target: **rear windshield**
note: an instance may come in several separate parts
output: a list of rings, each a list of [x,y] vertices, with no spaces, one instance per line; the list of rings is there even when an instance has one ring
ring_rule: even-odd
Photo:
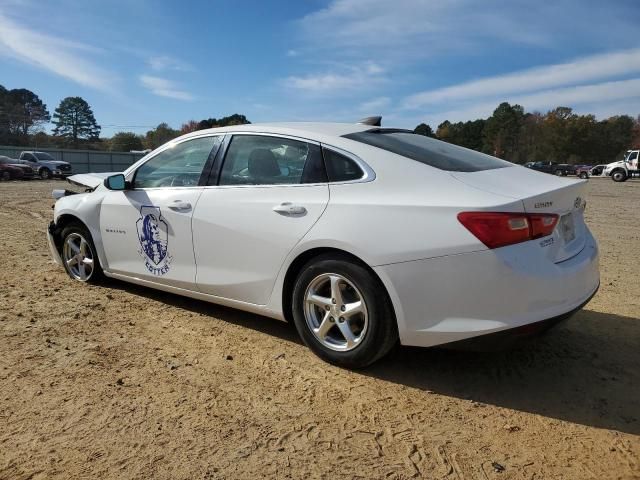
[[[442,170],[462,172],[472,172],[495,169],[513,166],[512,163],[478,152],[407,131],[378,129],[348,134],[344,137],[376,147],[417,161]]]

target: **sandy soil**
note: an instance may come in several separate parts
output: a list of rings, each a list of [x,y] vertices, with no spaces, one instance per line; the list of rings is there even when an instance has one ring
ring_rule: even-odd
[[[143,478],[176,479],[323,478],[566,479],[640,478],[640,180],[619,184],[601,179],[589,181],[588,220],[601,244],[602,288],[585,309],[545,337],[508,352],[485,354],[402,348],[366,372],[350,372],[324,364],[302,345],[292,328],[281,322],[114,281],[98,287],[74,284],[49,258],[44,232],[51,215],[50,189],[66,185],[58,182],[0,182],[0,478]]]

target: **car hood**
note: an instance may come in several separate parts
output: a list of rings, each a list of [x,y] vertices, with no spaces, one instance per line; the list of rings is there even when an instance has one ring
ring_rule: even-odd
[[[94,189],[103,183],[104,179],[112,175],[114,175],[121,172],[103,172],[99,173],[93,173],[79,174],[73,175],[67,178],[67,181],[72,184],[88,188]]]

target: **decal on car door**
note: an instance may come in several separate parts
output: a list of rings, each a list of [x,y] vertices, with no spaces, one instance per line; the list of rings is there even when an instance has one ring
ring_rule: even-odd
[[[159,207],[149,206],[142,206],[140,210],[140,217],[136,223],[138,236],[141,248],[139,252],[145,262],[145,266],[149,272],[158,276],[166,274],[169,270],[172,259],[168,252],[168,226],[162,215]]]

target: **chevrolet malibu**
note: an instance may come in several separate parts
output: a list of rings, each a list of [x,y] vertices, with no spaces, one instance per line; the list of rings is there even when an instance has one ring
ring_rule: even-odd
[[[545,175],[509,162],[400,129],[383,128],[370,124],[292,123],[236,126],[199,131],[181,137],[155,150],[120,174],[75,174],[69,181],[85,188],[85,193],[54,191],[57,200],[48,236],[53,258],[78,282],[95,282],[105,276],[293,322],[305,344],[321,358],[347,368],[365,367],[383,356],[396,344],[419,346],[456,345],[543,330],[584,306],[599,287],[598,247],[584,220],[586,182]]]

